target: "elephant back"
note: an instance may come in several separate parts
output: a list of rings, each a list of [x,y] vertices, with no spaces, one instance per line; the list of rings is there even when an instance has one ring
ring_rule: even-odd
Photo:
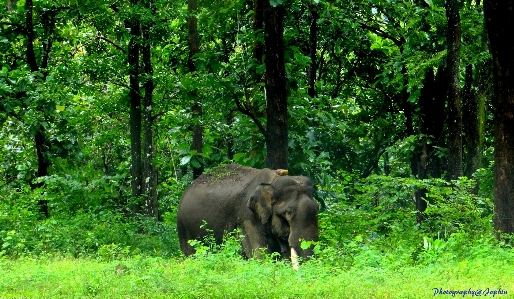
[[[240,183],[244,181],[249,179],[253,179],[260,170],[249,167],[244,166],[237,164],[229,164],[227,165],[223,165],[212,169],[208,172],[203,174],[194,181],[191,185],[192,188],[199,187],[204,187],[216,185],[221,185],[232,182],[235,183]]]

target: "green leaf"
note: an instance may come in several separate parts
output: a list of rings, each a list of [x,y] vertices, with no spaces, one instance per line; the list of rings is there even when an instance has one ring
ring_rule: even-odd
[[[302,250],[304,250],[308,249],[312,245],[316,243],[317,242],[312,241],[308,241],[302,240],[302,241],[300,246]]]
[[[181,163],[179,164],[183,165],[187,165],[190,162],[191,158],[191,156],[186,156],[181,159]]]
[[[410,97],[408,99],[409,102],[414,103],[415,103],[418,98],[419,98],[420,94],[420,90],[418,89],[411,93]]]
[[[192,166],[195,168],[200,168],[201,166],[200,162],[199,162],[197,157],[193,157],[190,161]]]
[[[65,107],[65,106],[56,105],[56,110],[59,111],[64,111]]]
[[[274,7],[281,5],[283,2],[283,0],[270,0],[270,4]]]
[[[233,160],[237,163],[242,163],[245,157],[245,154],[243,153],[238,153],[233,156]]]

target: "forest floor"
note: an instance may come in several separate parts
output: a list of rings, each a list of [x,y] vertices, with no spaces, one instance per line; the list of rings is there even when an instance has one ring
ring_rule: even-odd
[[[493,257],[472,258],[468,260],[414,266],[374,265],[369,260],[367,265],[354,266],[348,269],[335,266],[328,266],[320,261],[311,261],[302,265],[298,271],[294,271],[287,262],[258,261],[211,254],[193,258],[161,258],[137,256],[119,260],[107,260],[91,258],[47,257],[8,259],[0,259],[0,298],[277,298],[471,298],[475,297],[500,298],[514,298],[514,267],[511,262]]]

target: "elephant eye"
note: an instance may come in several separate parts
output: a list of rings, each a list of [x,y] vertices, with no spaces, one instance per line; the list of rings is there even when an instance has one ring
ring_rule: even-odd
[[[290,221],[292,219],[293,215],[293,211],[290,209],[286,209],[285,213],[283,214],[286,219],[286,220]]]

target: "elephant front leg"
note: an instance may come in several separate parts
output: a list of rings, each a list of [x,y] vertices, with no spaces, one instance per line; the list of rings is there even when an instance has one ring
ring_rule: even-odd
[[[263,252],[265,252],[267,248],[267,242],[264,230],[262,228],[262,224],[258,221],[247,220],[243,222],[243,227],[242,229],[245,236],[242,243],[245,253],[248,258],[263,258]]]

